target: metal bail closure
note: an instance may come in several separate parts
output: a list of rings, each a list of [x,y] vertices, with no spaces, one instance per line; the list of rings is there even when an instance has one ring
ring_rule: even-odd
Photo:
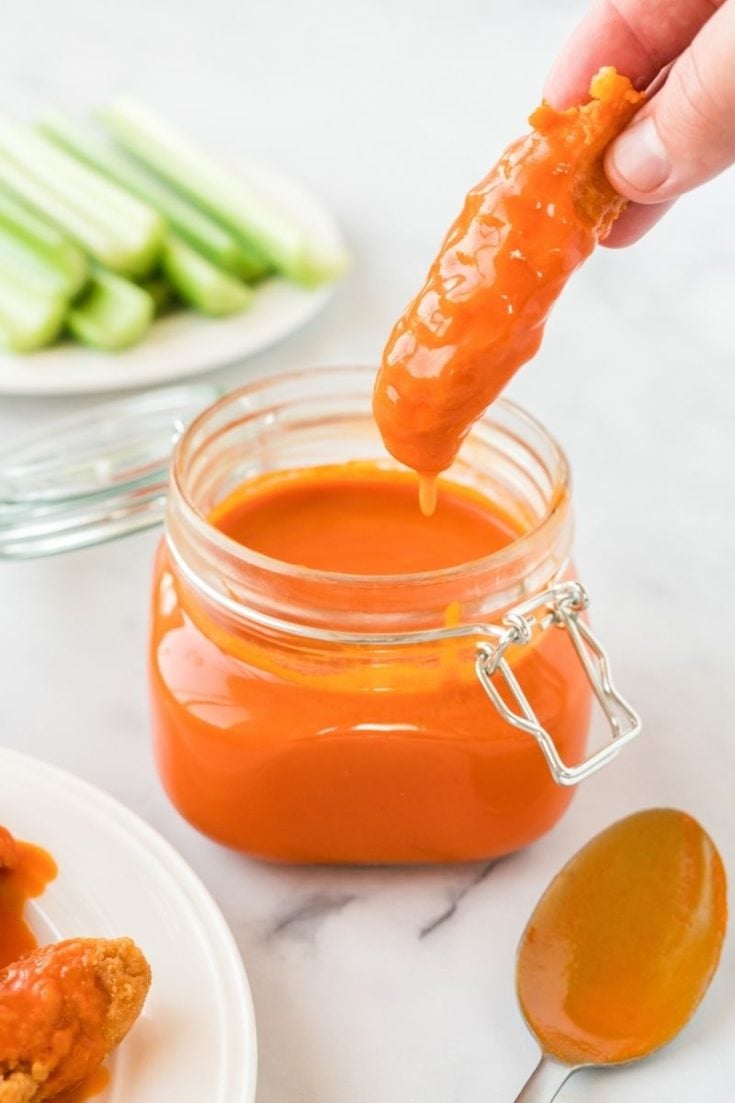
[[[617,755],[621,748],[641,733],[642,719],[622,697],[613,684],[608,656],[602,646],[580,616],[589,604],[587,593],[579,582],[570,581],[557,584],[515,609],[503,619],[503,629],[495,643],[484,642],[479,645],[475,665],[477,675],[485,691],[499,713],[508,723],[534,737],[540,746],[554,780],[561,786],[573,786],[586,779]],[[535,630],[546,630],[552,627],[566,630],[611,729],[611,741],[580,763],[571,767],[563,762],[551,735],[542,727],[505,656],[510,645],[522,646],[529,645]],[[499,675],[520,709],[515,711],[507,704],[493,679]]]

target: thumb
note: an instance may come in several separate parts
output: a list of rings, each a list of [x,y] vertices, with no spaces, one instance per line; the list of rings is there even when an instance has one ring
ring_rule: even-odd
[[[663,87],[610,147],[605,160],[606,172],[615,189],[633,202],[649,204],[670,200],[711,178],[735,161],[735,80],[732,73],[735,60],[735,0],[728,0],[699,33],[690,46],[676,61]]]

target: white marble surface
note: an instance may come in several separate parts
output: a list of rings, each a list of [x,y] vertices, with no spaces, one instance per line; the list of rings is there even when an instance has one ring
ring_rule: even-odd
[[[592,593],[596,620],[616,660],[619,682],[645,715],[646,735],[621,760],[583,788],[563,823],[537,846],[494,867],[385,872],[268,868],[221,850],[196,835],[171,811],[156,781],[149,748],[144,671],[147,593],[153,534],[50,561],[0,566],[0,737],[4,743],[61,764],[117,795],[176,844],[213,891],[236,933],[251,978],[260,1034],[259,1103],[504,1103],[513,1099],[536,1055],[514,1004],[512,974],[515,941],[536,896],[563,860],[593,832],[634,808],[667,803],[686,807],[705,821],[735,872],[733,615],[735,611],[735,230],[731,174],[681,203],[644,243],[625,253],[600,252],[574,281],[551,322],[543,350],[511,390],[550,425],[568,448],[576,473],[579,565]],[[25,114],[53,101],[89,107],[118,90],[132,89],[222,147],[257,157],[311,184],[336,209],[354,250],[355,267],[330,308],[308,331],[254,362],[221,374],[228,384],[294,365],[374,360],[394,315],[412,291],[463,193],[523,125],[554,51],[581,10],[581,2],[478,0],[245,0],[133,0],[117,5],[85,0],[28,0],[5,11],[0,42],[0,84],[4,106]],[[641,1067],[577,1077],[559,1095],[562,1100],[688,1103],[731,1096],[735,952],[731,941],[711,993],[693,1024],[666,1053]],[[4,441],[82,403],[71,400],[0,400],[0,434]]]

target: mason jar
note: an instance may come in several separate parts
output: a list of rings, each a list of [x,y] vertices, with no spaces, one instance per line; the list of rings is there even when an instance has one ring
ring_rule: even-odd
[[[257,381],[217,400],[192,421],[175,444],[164,522],[154,570],[149,661],[153,739],[160,778],[176,808],[198,829],[225,845],[265,859],[309,863],[422,863],[486,859],[526,846],[551,828],[562,815],[577,783],[608,762],[640,730],[640,720],[611,683],[608,662],[585,617],[586,593],[574,576],[570,472],[563,451],[539,423],[513,403],[499,400],[475,426],[451,472],[452,480],[476,490],[512,519],[519,536],[496,553],[449,569],[402,575],[360,575],[310,569],[267,557],[235,541],[209,522],[214,510],[242,483],[268,472],[364,459],[390,465],[370,411],[374,368],[333,368],[294,373]],[[592,700],[601,704],[611,736],[603,747],[585,758]]]

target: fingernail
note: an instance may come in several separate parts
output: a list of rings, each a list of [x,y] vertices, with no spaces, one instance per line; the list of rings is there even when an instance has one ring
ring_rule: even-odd
[[[640,192],[650,192],[661,186],[669,176],[671,169],[671,164],[666,150],[659,136],[653,120],[650,116],[639,123],[635,123],[616,140],[611,151],[611,160],[614,171],[634,190]]]

